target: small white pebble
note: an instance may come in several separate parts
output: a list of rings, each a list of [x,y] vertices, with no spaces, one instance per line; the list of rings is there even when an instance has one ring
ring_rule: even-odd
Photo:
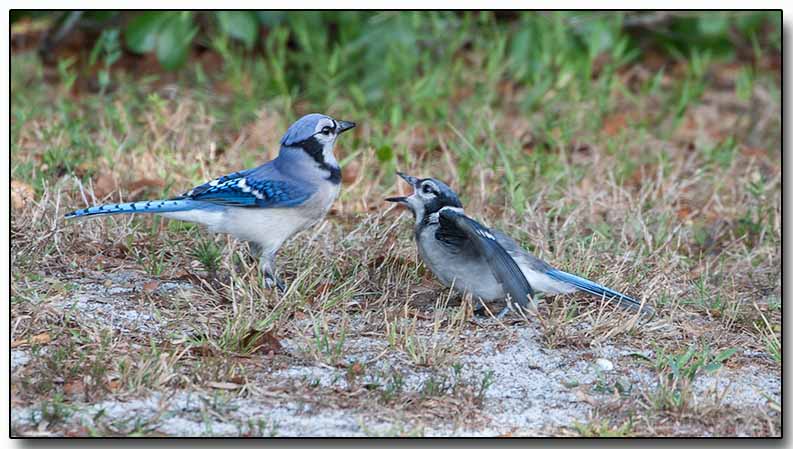
[[[596,358],[596,363],[601,370],[604,371],[610,371],[614,369],[614,366],[612,362],[606,359],[602,358],[598,358],[597,360]]]

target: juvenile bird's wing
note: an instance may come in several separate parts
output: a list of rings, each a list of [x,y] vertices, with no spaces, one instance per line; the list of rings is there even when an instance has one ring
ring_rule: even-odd
[[[496,239],[496,240],[519,265],[525,265],[534,270],[542,272],[552,268],[549,264],[523,249],[517,242],[508,235],[501,231],[496,229],[491,229],[492,233]]]
[[[453,241],[457,244],[463,245],[470,244],[488,263],[494,276],[501,284],[503,289],[512,299],[525,309],[536,310],[533,300],[528,299],[534,294],[532,288],[516,263],[503,247],[498,243],[495,237],[488,228],[463,214],[444,207],[439,213],[439,228],[436,232],[436,239],[447,241]]]
[[[592,295],[610,300],[616,300],[620,306],[633,310],[640,311],[646,315],[654,315],[655,311],[650,305],[644,304],[640,301],[634,298],[606,287],[590,280],[560,270],[552,269],[547,272],[548,276],[571,285],[582,291],[586,292]]]
[[[580,290],[599,297],[604,297],[610,300],[616,300],[619,305],[634,310],[640,310],[644,313],[652,315],[654,311],[648,304],[642,305],[641,301],[624,294],[608,288],[589,280],[557,269],[523,249],[519,244],[506,234],[498,230],[491,230],[498,242],[516,262],[523,270],[526,275],[532,282],[535,289],[542,292],[555,293],[568,293],[576,290]]]
[[[188,199],[226,206],[272,208],[298,206],[308,199],[314,191],[311,187],[280,177],[267,177],[268,171],[261,168],[232,173],[198,186],[175,199]]]

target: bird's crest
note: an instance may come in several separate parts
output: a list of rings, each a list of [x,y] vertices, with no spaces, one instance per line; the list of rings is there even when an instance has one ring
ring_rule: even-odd
[[[291,146],[306,140],[316,133],[318,130],[320,122],[326,121],[331,125],[333,125],[333,119],[323,114],[315,113],[311,113],[300,118],[290,126],[282,138],[280,142],[282,146]]]

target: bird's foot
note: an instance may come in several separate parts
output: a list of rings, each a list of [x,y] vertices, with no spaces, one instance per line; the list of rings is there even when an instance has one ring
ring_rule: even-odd
[[[267,288],[277,288],[281,294],[286,293],[286,287],[285,283],[281,280],[273,273],[265,272],[264,275],[264,283]]]
[[[517,316],[522,317],[532,316],[532,308],[525,308],[513,303],[511,304],[506,304],[501,308],[499,312],[494,314],[494,310],[496,310],[493,306],[497,304],[484,305],[481,301],[476,303],[474,311],[474,315],[487,318],[494,318],[500,320],[506,317],[509,313],[514,311]]]
[[[485,305],[481,300],[474,302],[474,306],[473,315],[485,318],[490,318],[494,317],[494,309],[493,306],[497,304]],[[503,317],[508,311],[508,307],[504,307],[495,317],[499,319]]]
[[[262,273],[264,282],[266,288],[277,288],[281,294],[286,293],[286,286],[284,282],[280,280],[276,274],[273,259],[274,254],[268,253],[263,253],[260,257],[260,263],[259,267]],[[260,249],[257,245],[255,248]]]

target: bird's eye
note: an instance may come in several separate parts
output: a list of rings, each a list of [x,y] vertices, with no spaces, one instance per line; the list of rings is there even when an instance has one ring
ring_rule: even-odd
[[[422,187],[422,192],[427,194],[432,192],[432,186],[429,184],[424,184]]]
[[[322,129],[321,133],[325,135],[329,135],[331,132],[331,128],[327,126],[326,126]]]

